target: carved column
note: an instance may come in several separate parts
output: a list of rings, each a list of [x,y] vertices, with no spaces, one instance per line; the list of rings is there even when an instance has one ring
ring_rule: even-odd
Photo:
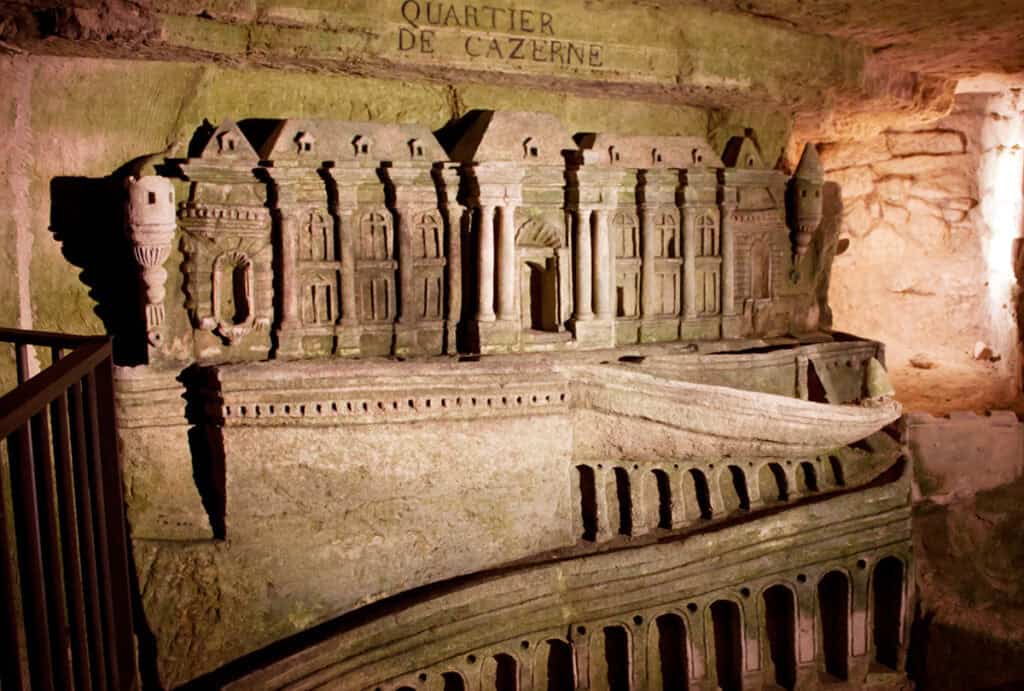
[[[497,298],[498,310],[497,319],[502,320],[513,320],[515,316],[515,207],[512,203],[508,203],[501,207],[499,212],[498,243],[498,293]]]
[[[462,207],[454,201],[450,201],[447,206],[448,232],[446,240],[447,296],[447,327],[446,352],[455,353],[457,349],[455,330],[460,319],[462,309],[461,260],[461,229]]]
[[[165,283],[168,275],[163,266],[169,255],[176,226],[174,191],[171,181],[159,176],[144,176],[138,179],[132,177],[127,180],[128,193],[127,218],[129,235],[133,248],[133,255],[139,266],[145,293],[144,315],[147,340],[150,347],[159,347],[163,341]]]
[[[581,209],[578,214],[577,219],[576,237],[575,314],[575,321],[586,321],[593,319],[592,304],[591,248],[590,209]]]
[[[593,281],[597,319],[607,320],[612,318],[612,292],[614,288],[614,276],[609,273],[611,266],[608,230],[608,212],[604,209],[597,209],[595,213],[595,222],[593,230],[594,241],[592,262],[593,266]]]
[[[353,326],[358,323],[356,290],[355,237],[358,231],[352,211],[338,209],[336,215],[339,225],[341,273],[341,324],[345,326]]]
[[[654,288],[655,238],[654,232],[653,210],[650,206],[645,204],[641,208],[641,252],[642,256],[641,273],[641,313],[644,318],[652,318],[656,313]]]
[[[683,296],[684,318],[688,320],[696,318],[696,241],[695,222],[696,210],[691,206],[683,206],[683,248],[684,252],[683,279]]]
[[[495,206],[491,204],[484,204],[479,207],[480,216],[478,234],[478,261],[477,266],[478,294],[477,321],[495,321],[494,302],[494,260],[495,256],[494,237],[494,228]]]
[[[414,306],[414,260],[412,248],[413,244],[413,224],[414,214],[411,208],[403,206],[396,208],[396,219],[398,224],[399,260],[399,310],[398,323],[407,326],[414,326],[417,321]]]
[[[280,268],[281,314],[277,331],[278,349],[280,355],[297,355],[301,353],[301,339],[295,331],[301,327],[299,307],[299,288],[297,272],[299,223],[295,206],[295,186],[285,181],[275,180],[276,204],[274,211],[277,217],[280,236]]]
[[[720,208],[722,272],[721,276],[722,286],[721,290],[722,302],[722,316],[732,316],[736,314],[735,305],[735,233],[733,217],[735,205],[729,202],[724,202]]]

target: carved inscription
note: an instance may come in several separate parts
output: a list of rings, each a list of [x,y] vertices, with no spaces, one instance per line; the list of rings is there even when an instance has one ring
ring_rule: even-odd
[[[437,28],[469,31],[459,45],[464,56],[474,60],[544,63],[567,68],[576,67],[601,68],[604,64],[604,44],[557,38],[554,16],[550,12],[484,4],[438,2],[431,0],[404,0],[401,5],[401,13],[405,25],[399,28],[397,39],[399,52],[438,53]]]

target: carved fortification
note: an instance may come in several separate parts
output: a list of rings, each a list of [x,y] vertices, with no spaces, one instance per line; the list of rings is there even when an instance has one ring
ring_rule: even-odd
[[[202,137],[187,160],[168,161],[169,175],[129,179],[127,220],[141,275],[149,365],[120,370],[120,425],[133,492],[151,494],[129,506],[135,539],[216,539],[231,547],[215,556],[217,586],[266,616],[233,610],[192,624],[193,635],[234,641],[237,656],[322,622],[317,642],[284,648],[264,668],[233,679],[237,688],[333,688],[371,691],[521,689],[808,688],[844,680],[853,686],[901,688],[912,593],[907,472],[900,441],[888,426],[901,414],[885,377],[882,345],[829,331],[825,298],[835,239],[824,234],[821,167],[809,146],[793,178],[767,165],[752,135],[734,138],[720,155],[703,138],[567,132],[555,116],[481,110],[435,134],[418,125],[301,120],[224,123]],[[164,555],[145,570],[150,612],[174,593],[161,573],[174,560]],[[180,631],[150,615],[161,659],[175,658]],[[164,262],[180,249],[182,276],[169,281]],[[203,500],[180,500],[194,481]],[[174,184],[189,193],[175,209]]]

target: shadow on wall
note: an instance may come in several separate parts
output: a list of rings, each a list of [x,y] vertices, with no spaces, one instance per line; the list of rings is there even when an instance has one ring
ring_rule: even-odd
[[[208,517],[214,539],[226,539],[226,490],[225,459],[222,426],[209,419],[204,409],[204,397],[217,385],[209,370],[193,365],[182,372],[178,379],[185,386],[186,417],[192,426],[188,432],[189,445],[193,468],[193,479]]]
[[[50,231],[61,246],[63,256],[73,265],[81,269],[80,279],[89,289],[89,295],[96,303],[95,312],[102,322],[107,333],[116,335],[113,343],[115,363],[122,365],[140,364],[146,360],[145,327],[139,299],[139,278],[130,243],[124,229],[123,181],[130,172],[131,163],[103,178],[57,177],[50,182],[51,209],[50,216]]]

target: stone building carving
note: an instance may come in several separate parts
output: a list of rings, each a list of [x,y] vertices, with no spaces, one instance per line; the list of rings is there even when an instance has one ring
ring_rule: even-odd
[[[446,138],[447,152],[423,126],[331,121],[287,120],[248,126],[260,153],[240,127],[228,121],[214,132],[197,156],[179,165],[192,188],[180,214],[184,237],[186,288],[197,357],[205,361],[245,358],[295,358],[334,355],[395,355],[606,348],[625,343],[689,341],[813,332],[819,326],[807,306],[813,302],[813,280],[800,283],[798,269],[821,217],[820,175],[810,146],[793,181],[787,228],[785,173],[767,168],[752,137],[734,138],[720,159],[702,138],[581,133],[573,140],[554,116],[524,112],[478,111],[468,114]],[[811,261],[805,274],[828,270]]]
[[[226,596],[286,602],[293,617],[266,620],[250,637],[251,619],[197,590],[190,607],[229,613],[195,626],[218,637],[271,641],[333,618],[342,623],[322,640],[233,679],[237,689],[327,687],[386,691],[464,689],[804,688],[828,679],[895,689],[902,682],[912,588],[907,469],[901,444],[885,428],[901,414],[886,380],[882,344],[822,333],[815,316],[830,252],[794,253],[793,247],[824,245],[811,158],[795,182],[765,164],[752,135],[730,141],[721,159],[702,137],[569,133],[552,115],[478,110],[436,135],[420,125],[311,120],[224,122],[177,167],[189,190],[179,209],[185,294],[176,296],[160,267],[173,240],[173,182],[153,176],[130,180],[127,214],[143,277],[153,365],[121,372],[119,425],[137,492],[163,479],[141,457],[150,448],[189,468],[167,496],[129,506],[135,533],[231,541],[215,567]],[[173,631],[159,631],[161,651],[177,646]],[[787,185],[811,203],[786,206]],[[285,530],[266,536],[267,510]],[[193,343],[187,358],[166,343]],[[279,555],[300,553],[301,569]]]
[[[186,301],[194,327],[195,351],[199,357],[266,357],[271,349],[269,329],[275,315],[271,217],[266,204],[266,188],[253,176],[260,159],[236,124],[227,120],[214,131],[198,156],[181,165],[181,170],[190,184],[189,196],[179,211],[183,240]]]

